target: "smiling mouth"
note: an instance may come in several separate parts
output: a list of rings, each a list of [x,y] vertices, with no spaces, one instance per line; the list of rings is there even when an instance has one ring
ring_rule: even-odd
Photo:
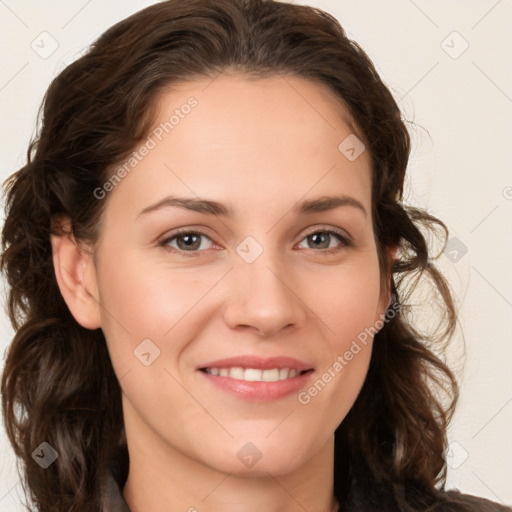
[[[207,368],[201,368],[200,370],[212,376],[227,377],[232,379],[250,382],[273,382],[291,379],[300,375],[313,371],[312,369],[300,371],[300,370],[293,368],[279,368],[265,369],[234,367],[211,367]]]

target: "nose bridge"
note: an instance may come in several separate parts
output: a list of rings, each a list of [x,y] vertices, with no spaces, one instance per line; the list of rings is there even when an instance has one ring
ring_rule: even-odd
[[[265,247],[252,237],[248,237],[237,246],[232,278],[234,282],[233,288],[226,311],[226,322],[233,328],[239,326],[250,326],[267,335],[278,331],[291,324],[299,324],[302,320],[300,303],[293,292],[293,277],[291,272],[287,270],[284,260],[284,255],[270,247]]]

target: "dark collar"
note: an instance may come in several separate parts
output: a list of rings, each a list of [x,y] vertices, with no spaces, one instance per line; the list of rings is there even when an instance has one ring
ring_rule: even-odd
[[[106,487],[106,499],[105,512],[130,512],[127,504],[122,494],[122,488],[110,472],[107,476]]]
[[[115,451],[110,463],[105,483],[106,497],[106,501],[105,512],[130,512],[122,493],[128,476],[129,464],[129,457],[127,445],[125,444],[118,447]]]

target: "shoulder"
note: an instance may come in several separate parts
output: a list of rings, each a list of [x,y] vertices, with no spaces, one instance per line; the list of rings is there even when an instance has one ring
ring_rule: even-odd
[[[472,495],[463,493],[456,489],[449,490],[426,487],[415,482],[376,481],[368,475],[353,479],[345,506],[342,510],[349,512],[367,512],[377,510],[381,512],[395,512],[399,511],[418,512],[512,512],[512,507],[507,505]]]
[[[484,512],[512,512],[512,507],[508,505],[498,503],[487,499],[472,495],[463,493],[456,489],[442,491],[442,495],[446,496],[448,500],[447,503],[455,505],[466,506],[466,509],[462,508],[461,510]]]

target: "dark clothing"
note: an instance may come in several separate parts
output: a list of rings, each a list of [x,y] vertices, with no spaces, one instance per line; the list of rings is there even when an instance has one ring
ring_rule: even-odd
[[[129,463],[129,457],[126,444],[119,448],[118,448],[110,464],[110,471],[107,476],[107,481],[105,482],[106,490],[106,505],[103,512],[130,512],[127,504],[122,494],[128,475]]]
[[[108,474],[106,485],[107,491],[107,498],[106,503],[105,512],[130,512],[126,502],[122,494],[122,489],[124,486],[119,484],[115,479],[112,474]]]
[[[399,507],[396,502],[397,493],[414,500],[414,494],[418,495],[422,493],[415,488],[407,488],[398,486],[398,490],[390,491],[388,487],[380,486],[363,478],[353,477],[347,499],[340,512],[399,512],[404,509]],[[471,511],[486,512],[512,512],[512,507],[502,505],[482,498],[460,493],[454,490],[440,492],[440,504],[434,507],[414,508],[406,510],[417,511],[454,512],[467,509],[467,507],[472,506]],[[109,512],[130,512],[122,493],[128,474],[129,459],[126,448],[120,450],[118,456],[111,464],[111,470],[106,481],[108,505],[105,510]],[[461,504],[462,508],[457,507],[454,503]]]

